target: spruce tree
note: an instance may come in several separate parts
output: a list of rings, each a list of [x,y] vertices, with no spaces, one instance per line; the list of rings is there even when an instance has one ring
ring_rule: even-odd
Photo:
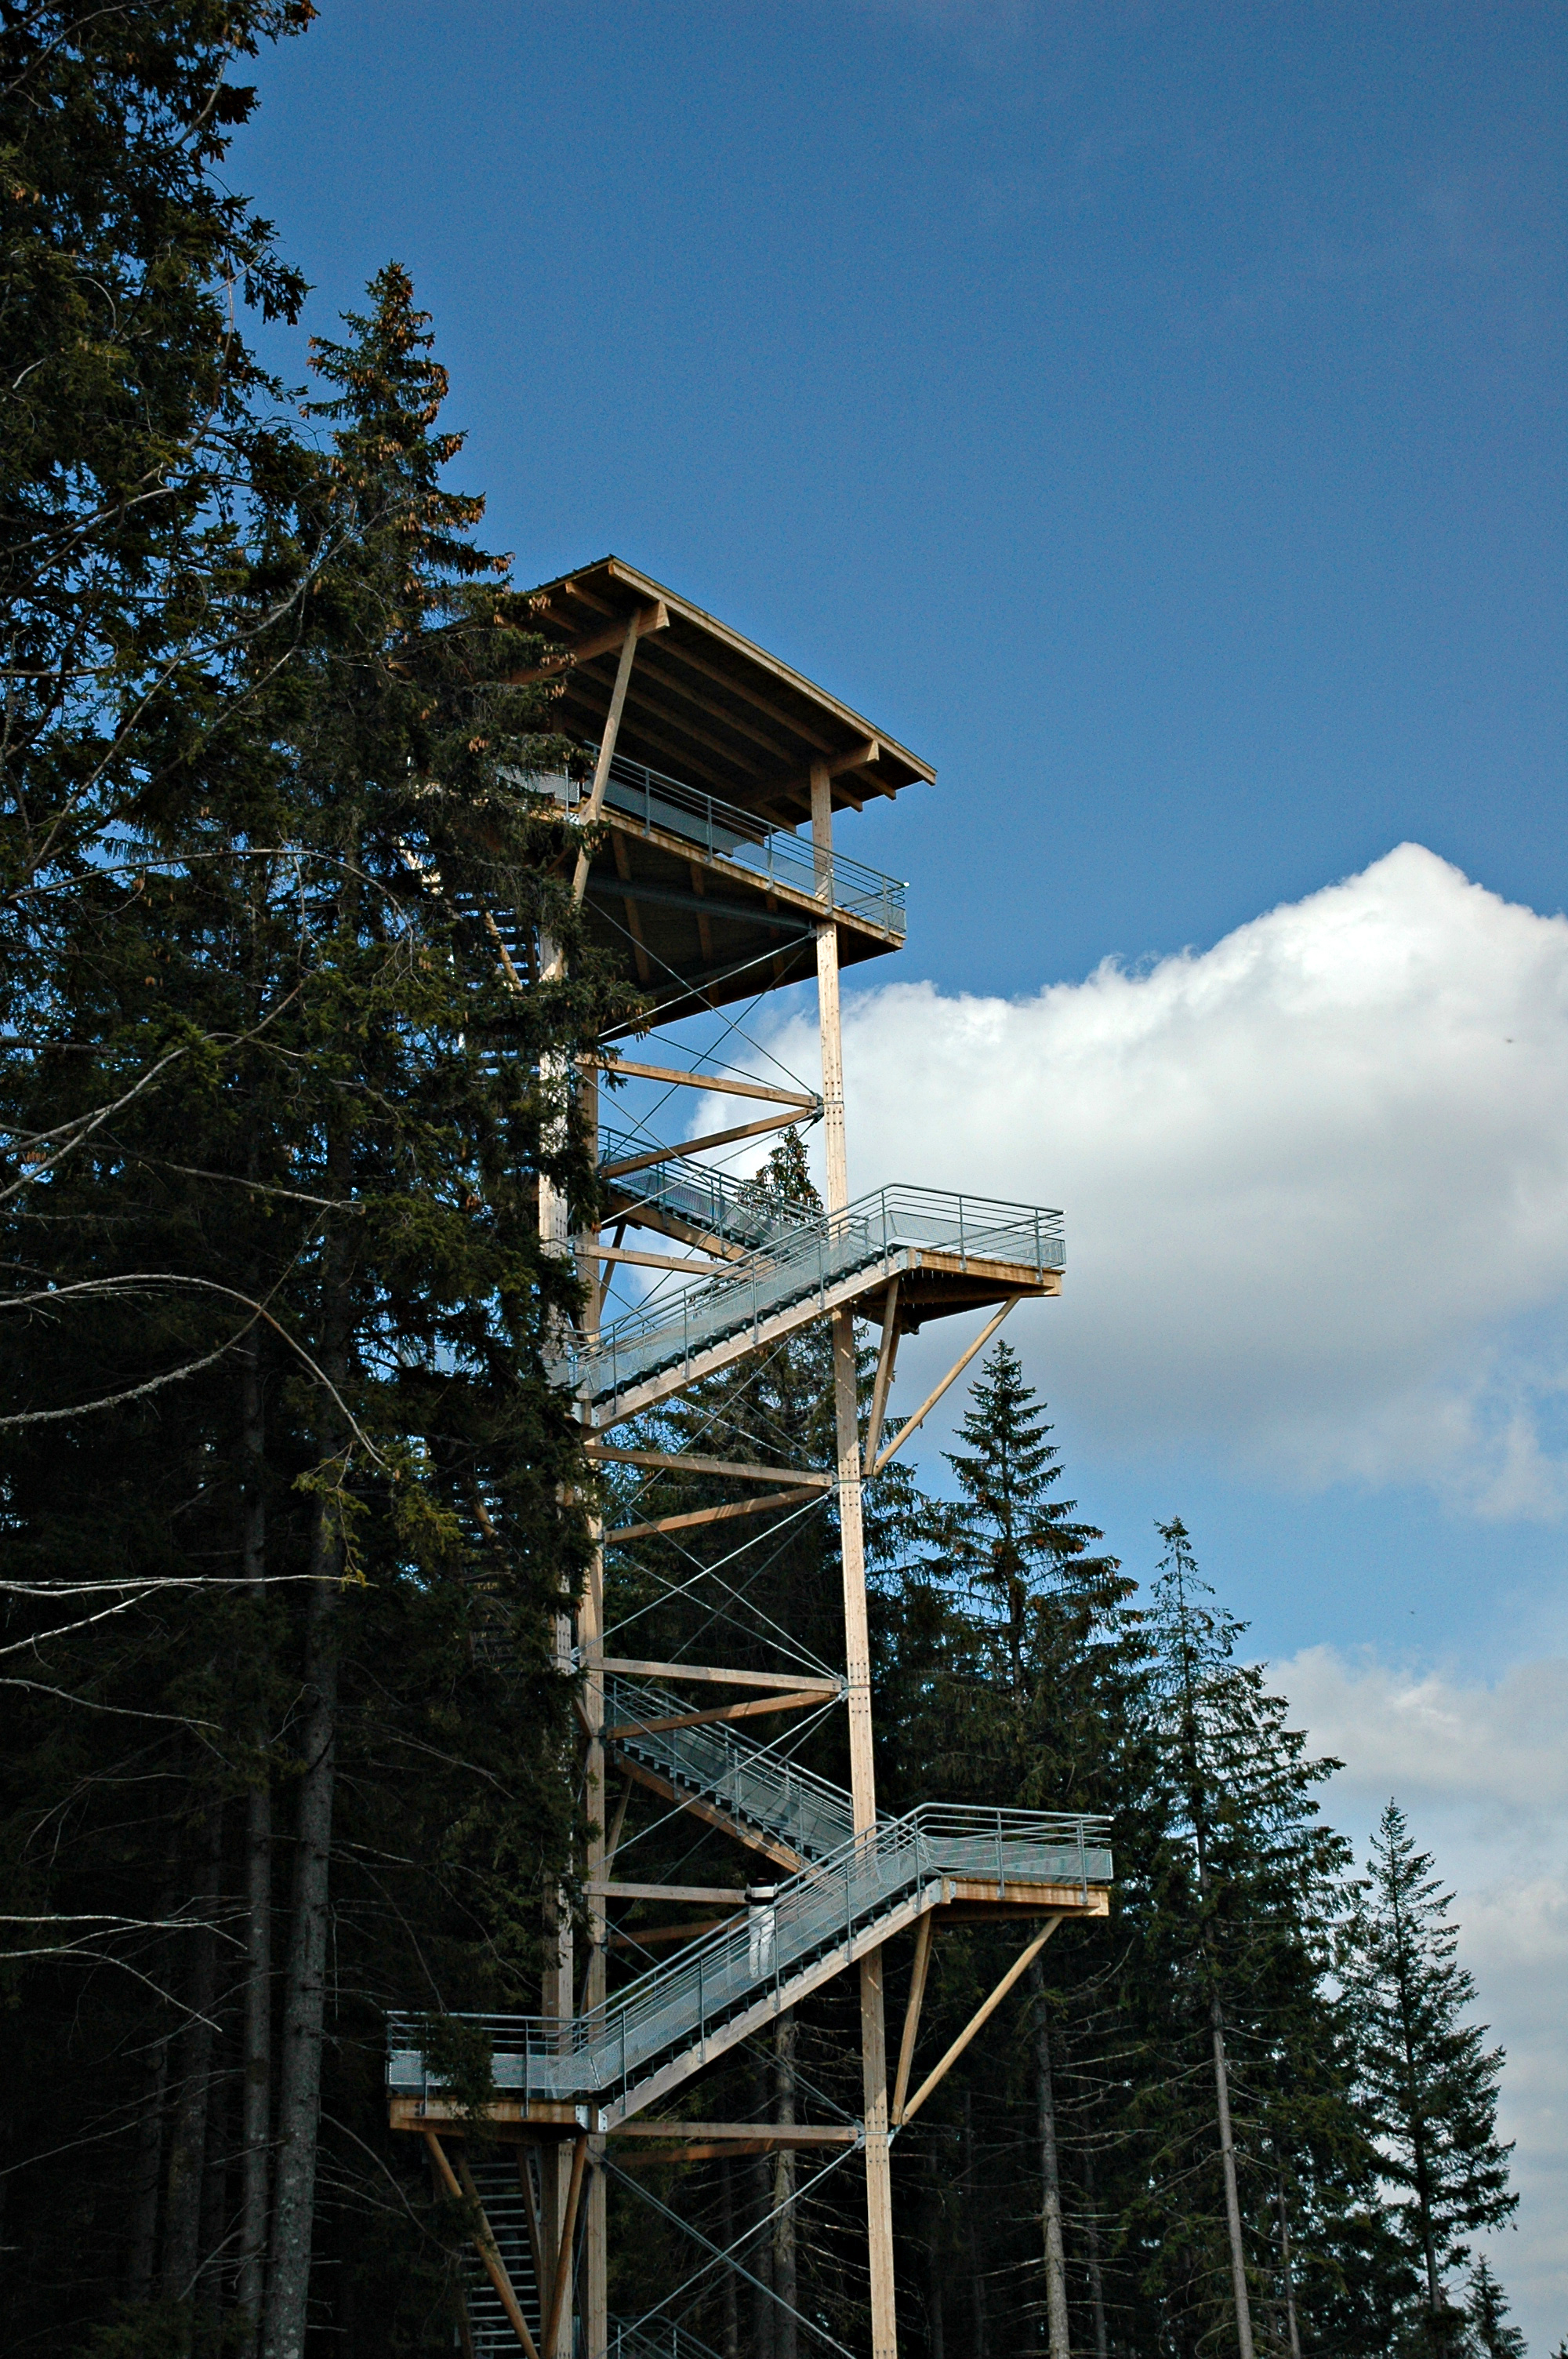
[[[1423,2283],[1424,2336],[1434,2350],[1457,2348],[1463,2323],[1445,2280],[1467,2258],[1466,2235],[1504,2223],[1519,2202],[1509,2183],[1509,2147],[1497,2137],[1498,2091],[1504,2060],[1502,2049],[1486,2047],[1486,2027],[1463,2020],[1476,2002],[1476,1984],[1456,1960],[1458,1930],[1448,1919],[1452,1899],[1433,1873],[1431,1855],[1417,1852],[1403,1812],[1391,1798],[1379,1821],[1358,1903],[1341,1945],[1339,1964],[1356,2029],[1358,2101],[1368,2136],[1375,2145],[1388,2207]]]
[[[551,1667],[550,1633],[586,1562],[583,1461],[548,1355],[577,1280],[538,1239],[537,1174],[591,1208],[592,1168],[547,1076],[633,1004],[583,958],[568,981],[537,982],[539,933],[571,939],[560,822],[527,778],[559,759],[546,694],[510,683],[543,652],[526,603],[470,538],[478,506],[440,482],[455,444],[437,428],[445,383],[405,273],[389,268],[343,344],[321,348],[327,448],[299,457],[292,496],[297,543],[329,550],[306,605],[278,612],[258,582],[245,715],[187,754],[179,793],[127,828],[124,868],[89,875],[63,903],[60,951],[8,1088],[18,1127],[55,1131],[173,1056],[168,1072],[12,1198],[7,1246],[19,1283],[4,1370],[22,1415],[0,1434],[21,1621],[43,1668],[25,1699],[4,1802],[8,1881],[38,1916],[32,1964],[14,1964],[32,2049],[19,2143],[37,2158],[14,2212],[23,2323],[45,2343],[77,2336],[124,2298],[119,2346],[182,2350],[264,2327],[265,2350],[293,2359],[315,2301],[361,2349],[379,2349],[450,2296],[444,2234],[415,2155],[394,2151],[406,2234],[389,2225],[380,2054],[386,2006],[531,2004],[541,1905],[574,1859],[569,1685]],[[108,1910],[90,1942],[62,1943],[50,1920]],[[84,2124],[85,2152],[58,2146],[62,2108]],[[73,1602],[91,1580],[110,1583],[108,1615]]]
[[[1364,2158],[1348,2107],[1343,2037],[1325,1982],[1347,1848],[1320,1820],[1313,1791],[1337,1764],[1310,1758],[1259,1669],[1236,1659],[1244,1626],[1210,1601],[1184,1525],[1177,1519],[1159,1528],[1165,1546],[1147,1625],[1153,1650],[1153,1734],[1163,1796],[1163,1830],[1127,1904],[1142,1921],[1126,1994],[1148,2040],[1131,2110],[1145,2130],[1149,2190],[1130,2210],[1130,2228],[1171,2331],[1221,2335],[1247,2359],[1259,2345],[1255,2310],[1273,2298],[1281,2190],[1298,2207],[1292,2240],[1311,2250],[1314,2189],[1364,2179]]]
[[[1044,1408],[1005,1342],[987,1355],[949,1459],[959,1495],[920,1513],[921,1552],[902,1585],[899,1635],[911,1727],[900,1741],[921,1764],[920,1793],[1035,1808],[1111,1811],[1129,1784],[1125,1755],[1135,1745],[1141,1644],[1130,1603],[1135,1585],[1094,1545],[1103,1538],[1058,1491],[1063,1471]],[[1105,1960],[1092,1936],[1076,1928],[1062,1988],[1037,1961],[1026,1980],[1026,2028],[1012,2052],[972,2059],[968,2078],[984,2083],[1000,2065],[983,2115],[1000,2134],[977,2158],[1037,2187],[1033,2236],[1021,2257],[1029,2281],[1041,2288],[1052,2359],[1069,2349],[1074,2280],[1097,2342],[1105,2332],[1105,2288],[1093,2159],[1098,2120],[1098,2026],[1084,2019],[1077,2001]],[[979,1933],[951,1952],[953,1989],[977,2000],[1006,1967],[1007,1938]],[[976,2231],[989,2245],[999,2223],[986,2217]],[[1070,2250],[1069,2216],[1078,2218],[1077,2251]]]
[[[1526,2359],[1527,2345],[1522,2332],[1508,2323],[1509,2304],[1484,2256],[1477,2262],[1472,2274],[1465,2314],[1469,2350],[1476,2359]]]

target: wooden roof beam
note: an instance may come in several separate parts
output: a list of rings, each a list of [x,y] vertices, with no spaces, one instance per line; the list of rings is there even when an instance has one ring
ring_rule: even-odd
[[[543,664],[513,676],[509,685],[524,685],[556,675],[603,655],[622,652],[626,637],[626,624],[621,623],[546,658]],[[636,617],[636,636],[640,639],[648,633],[666,629],[669,619],[666,605],[661,601],[643,609]]]
[[[660,650],[667,658],[692,669],[786,729],[822,754],[830,755],[833,749],[830,741],[760,693],[744,679],[728,672],[703,658],[676,632]]]

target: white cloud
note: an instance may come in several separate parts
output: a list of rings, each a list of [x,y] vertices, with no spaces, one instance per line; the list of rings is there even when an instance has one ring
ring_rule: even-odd
[[[1366,1834],[1391,1793],[1400,1801],[1414,1838],[1454,1892],[1461,1958],[1477,1982],[1478,2014],[1508,2052],[1498,2117],[1503,2136],[1517,2141],[1513,2179],[1522,2199],[1516,2229],[1491,2239],[1492,2257],[1533,2352],[1546,2353],[1568,2329],[1568,2041],[1563,2007],[1568,1968],[1568,1659],[1519,1664],[1493,1687],[1465,1687],[1440,1673],[1407,1677],[1371,1658],[1349,1665],[1330,1647],[1315,1647],[1271,1669],[1271,1683],[1287,1694],[1315,1750],[1346,1762],[1328,1790],[1326,1813],[1366,1851]]]
[[[852,1187],[904,1180],[1065,1207],[1069,1261],[1065,1299],[1014,1323],[1034,1373],[1101,1448],[1200,1448],[1244,1470],[1314,1487],[1339,1480],[1430,1481],[1483,1514],[1552,1517],[1568,1508],[1568,1464],[1556,1430],[1568,1407],[1568,921],[1503,902],[1417,844],[1403,844],[1364,873],[1242,926],[1217,945],[1131,973],[1114,964],[1024,1000],[946,996],[927,984],[891,984],[848,996],[845,1043]],[[802,1071],[814,1056],[810,1021],[790,1027],[781,1051]],[[1052,880],[1042,878],[1042,926],[1048,926]]]

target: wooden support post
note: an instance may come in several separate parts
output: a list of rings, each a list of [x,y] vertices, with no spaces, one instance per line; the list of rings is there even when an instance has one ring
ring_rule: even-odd
[[[581,816],[586,824],[597,821],[602,810],[615,746],[629,685],[639,631],[643,623],[643,610],[639,610],[627,627],[601,740],[589,798]],[[586,848],[579,850],[574,874],[573,904],[580,905],[585,893],[591,862]]]
[[[570,2307],[569,2295],[573,2274],[572,2249],[589,2139],[585,2132],[574,2140],[572,2162],[553,2275],[553,2286],[543,2345],[544,2359],[568,2359]]]
[[[527,2359],[541,2359],[520,2306],[477,2193],[465,2158],[460,2158],[455,2172],[436,2132],[427,2128],[424,2133],[427,2147],[449,2193],[460,2200],[466,2199],[477,2216],[472,2240]]]
[[[609,1931],[603,1902],[592,1887],[606,1881],[610,1846],[606,1840],[606,1758],[604,1738],[604,1673],[596,1665],[602,1653],[604,1561],[602,1526],[596,1517],[589,1527],[594,1545],[579,1619],[579,1643],[585,1668],[582,1699],[588,1730],[585,1761],[586,1804],[592,1827],[586,1852],[589,1948],[582,1995],[583,2012],[590,2013],[604,2003]],[[589,2354],[602,2354],[608,2330],[608,2219],[603,2169],[595,2166],[590,2174],[584,2235],[583,2321]],[[570,2290],[570,2239],[578,2192],[568,2198],[568,2220],[562,2229],[566,2243],[565,2284]],[[574,2190],[579,2190],[587,2141],[580,2141],[574,2163]],[[623,1796],[615,1832],[617,1842],[625,1808]],[[561,2279],[557,2277],[552,2303],[561,2299]],[[552,2339],[546,2336],[546,2354],[552,2350]],[[570,2343],[568,2299],[567,2340]]]
[[[897,2120],[901,2127],[913,2117],[983,2027],[1056,1930],[1063,1918],[1055,1914],[1042,1928],[908,2102]]]
[[[1005,1302],[911,1418],[902,1426],[898,1434],[882,1450],[870,1469],[873,1475],[881,1471],[911,1437],[935,1405],[999,1328],[1021,1297],[1013,1296]]]
[[[896,1274],[889,1284],[884,1299],[881,1340],[862,1457],[862,1465],[874,1468],[896,1359],[898,1332],[896,1316],[900,1280]]]
[[[832,824],[831,774],[826,762],[812,765],[810,785],[816,895],[826,914],[816,929],[819,1026],[822,1063],[822,1096],[826,1130],[827,1186],[825,1204],[829,1214],[842,1210],[849,1201],[844,1103],[837,928],[832,914]]]
[[[917,1930],[911,1985],[907,2003],[892,2108],[892,2120],[896,2125],[902,2122],[920,2019],[935,1930],[935,1913],[928,1911],[920,1920]]]
[[[852,1311],[834,1313],[832,1333],[853,1824],[857,1835],[870,1835],[876,1822],[858,1398]],[[879,1950],[860,1960],[860,2017],[872,2359],[898,2359],[881,1955]],[[818,762],[811,767],[810,787],[816,894],[825,914],[816,929],[818,1006],[827,1165],[826,1207],[829,1215],[844,1211],[849,1201],[837,932],[832,914],[832,782],[827,764]]]

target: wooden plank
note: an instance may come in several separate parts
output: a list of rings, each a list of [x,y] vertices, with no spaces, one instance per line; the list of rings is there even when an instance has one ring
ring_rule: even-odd
[[[693,1681],[762,1689],[778,1692],[813,1690],[827,1696],[841,1692],[843,1680],[833,1674],[817,1677],[806,1673],[753,1671],[685,1663],[603,1657],[584,1664],[584,1668],[628,1676],[657,1680],[678,1679]]]
[[[622,1450],[594,1441],[582,1445],[589,1457],[659,1471],[676,1471],[723,1476],[750,1481],[783,1481],[793,1484],[814,1485],[827,1489],[834,1487],[837,1478],[835,1474],[811,1470],[757,1465],[752,1463],[721,1461],[690,1453],[675,1453],[654,1451]]]
[[[600,1180],[610,1180],[648,1169],[668,1160],[689,1157],[708,1149],[790,1125],[800,1118],[797,1113],[790,1112],[763,1118],[752,1124],[708,1134],[676,1146],[667,1146],[634,1158],[623,1158],[599,1168]]]
[[[713,1257],[707,1260],[661,1256],[618,1246],[605,1247],[579,1245],[576,1248],[579,1260],[612,1265],[622,1263],[678,1272],[711,1273],[724,1265]]]
[[[878,1474],[913,1434],[946,1391],[1000,1327],[1020,1298],[1012,1295],[1000,1308],[968,1349],[873,1462],[870,1471],[872,1475]]]
[[[672,2148],[643,2158],[618,2153],[617,2162],[629,2167],[637,2160],[715,2158],[721,2156],[772,2151],[784,2147],[816,2148],[853,2146],[860,2141],[860,2125],[795,2125],[658,2122],[647,2124],[635,2119],[615,2125],[605,2135],[622,2138],[640,2137],[680,2142]],[[688,2139],[701,2142],[694,2151],[685,2150]]]
[[[716,1093],[753,1098],[811,1110],[819,1103],[813,1094],[781,1090],[767,1085],[618,1059],[579,1057],[579,1066],[594,1068],[611,1076],[621,1074],[705,1089]]]
[[[611,1898],[643,1899],[708,1904],[744,1904],[745,1893],[742,1888],[692,1886],[665,1883],[643,1883],[602,1880],[585,1884],[584,1889],[589,1893]]]
[[[935,1913],[927,1913],[918,1926],[911,1986],[906,2007],[892,2108],[893,2122],[900,2122],[907,2091],[930,1960],[935,1919]]]
[[[818,1499],[823,1492],[813,1484],[757,1498],[676,1515],[605,1531],[604,1545],[622,1545],[638,1538],[741,1518]]]
[[[806,1690],[768,1696],[700,1712],[624,1723],[605,1732],[607,1738],[617,1739],[798,1710],[822,1705],[825,1700],[819,1686]]]
[[[913,2117],[989,2018],[1060,1924],[1061,1915],[1053,1916],[1026,1947],[926,2078],[895,2119],[901,2127]]]
[[[745,1912],[741,1910],[719,1917],[676,1924],[647,1927],[640,1925],[632,1930],[611,1932],[608,1938],[609,1945],[636,1950],[675,1941],[690,1942],[713,1931],[738,1923]]]

